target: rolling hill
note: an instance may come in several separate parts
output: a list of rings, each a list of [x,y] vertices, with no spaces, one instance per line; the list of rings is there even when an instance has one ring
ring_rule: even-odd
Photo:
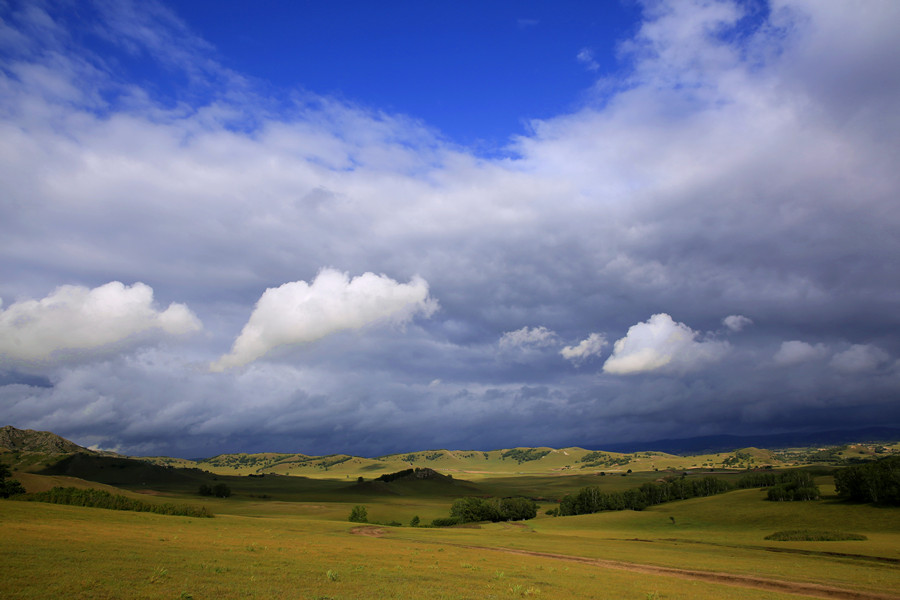
[[[411,469],[428,469],[470,480],[531,475],[554,476],[569,475],[620,474],[635,472],[738,469],[792,466],[820,462],[831,463],[873,456],[885,447],[874,444],[860,444],[827,449],[813,448],[774,451],[750,446],[722,452],[685,456],[656,451],[622,453],[579,448],[521,447],[486,451],[438,449],[372,457],[363,457],[344,454],[316,456],[299,453],[235,453],[194,460],[162,456],[148,457],[125,457],[109,452],[95,452],[49,432],[22,430],[7,426],[0,429],[0,452],[7,455],[4,461],[20,471],[50,468],[66,456],[74,454],[102,456],[113,462],[132,459],[138,464],[156,465],[160,470],[152,479],[175,469],[185,469],[225,476],[268,475],[298,476],[317,479],[347,480],[361,478],[371,480],[385,474]],[[136,466],[118,467],[133,473]]]

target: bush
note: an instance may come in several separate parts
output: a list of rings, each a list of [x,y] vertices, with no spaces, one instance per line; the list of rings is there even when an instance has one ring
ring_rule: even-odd
[[[357,505],[352,509],[348,519],[350,522],[363,523],[368,523],[367,509],[361,505]]]
[[[433,527],[448,527],[460,524],[461,522],[458,518],[452,517],[447,517],[443,518],[439,518],[433,519],[431,523]]]

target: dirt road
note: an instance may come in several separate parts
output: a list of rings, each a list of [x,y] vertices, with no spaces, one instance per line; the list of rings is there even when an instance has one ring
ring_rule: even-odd
[[[500,547],[481,546],[452,543],[405,539],[402,541],[451,546],[470,549],[483,550],[592,565],[602,568],[621,570],[645,574],[660,575],[748,588],[834,600],[900,600],[898,595],[858,591],[811,583],[796,582],[737,574],[685,569],[567,555]],[[352,527],[351,534],[383,538],[388,531],[382,528],[371,526]]]

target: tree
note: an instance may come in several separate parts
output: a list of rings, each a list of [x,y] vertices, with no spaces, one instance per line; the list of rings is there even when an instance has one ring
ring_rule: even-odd
[[[18,480],[8,479],[11,474],[9,468],[5,465],[0,464],[0,498],[8,498],[11,496],[23,494],[25,493],[25,489]]]
[[[411,519],[410,523],[410,527],[418,527],[420,523],[420,519],[418,515],[416,515]]]
[[[220,498],[225,498],[230,497],[231,493],[232,493],[230,489],[227,485],[223,483],[219,483],[212,488],[213,495]]]
[[[836,472],[834,476],[836,490],[838,495],[853,501],[868,502],[885,505],[900,506],[900,457],[895,456],[880,459],[874,462],[862,465],[847,467]]]
[[[209,485],[204,483],[200,485],[198,490],[198,494],[202,496],[213,496],[213,488]]]
[[[368,523],[367,511],[365,506],[360,505],[356,505],[352,509],[348,520],[351,522],[364,523]]]

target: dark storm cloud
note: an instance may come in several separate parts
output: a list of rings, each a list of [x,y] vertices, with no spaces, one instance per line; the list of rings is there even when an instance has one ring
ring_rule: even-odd
[[[745,6],[728,2],[653,3],[640,30],[622,49],[632,68],[597,85],[596,100],[569,114],[531,123],[532,135],[512,139],[504,159],[487,159],[454,145],[417,120],[306,94],[280,105],[262,97],[251,80],[214,62],[211,50],[163,6],[97,4],[102,37],[120,31],[128,53],[159,57],[170,90],[164,94],[77,41],[75,17],[56,6],[6,9],[2,25],[0,217],[4,341],[0,345],[0,400],[0,420],[127,452],[202,455],[226,450],[345,451],[372,454],[432,447],[481,448],[543,444],[560,446],[719,433],[746,433],[900,422],[895,400],[900,385],[898,322],[900,149],[900,43],[896,38],[900,9],[889,3],[872,4],[868,13],[844,4],[796,1],[776,3],[744,22]],[[297,335],[243,356],[221,374],[208,371],[254,321],[254,306],[275,289],[308,292],[323,269],[352,279],[367,273],[395,292],[411,285],[410,298],[376,294],[360,305],[339,285],[329,305],[346,307],[319,336]],[[88,345],[78,360],[44,360],[67,348],[62,321],[20,308],[49,305],[66,283],[87,294],[115,282],[149,291],[137,305],[120,293],[96,310],[76,310]],[[274,339],[297,324],[276,311],[260,335]],[[169,331],[157,323],[169,306],[180,307]],[[373,318],[350,324],[359,306],[372,307]],[[291,306],[324,307],[295,297]]]

